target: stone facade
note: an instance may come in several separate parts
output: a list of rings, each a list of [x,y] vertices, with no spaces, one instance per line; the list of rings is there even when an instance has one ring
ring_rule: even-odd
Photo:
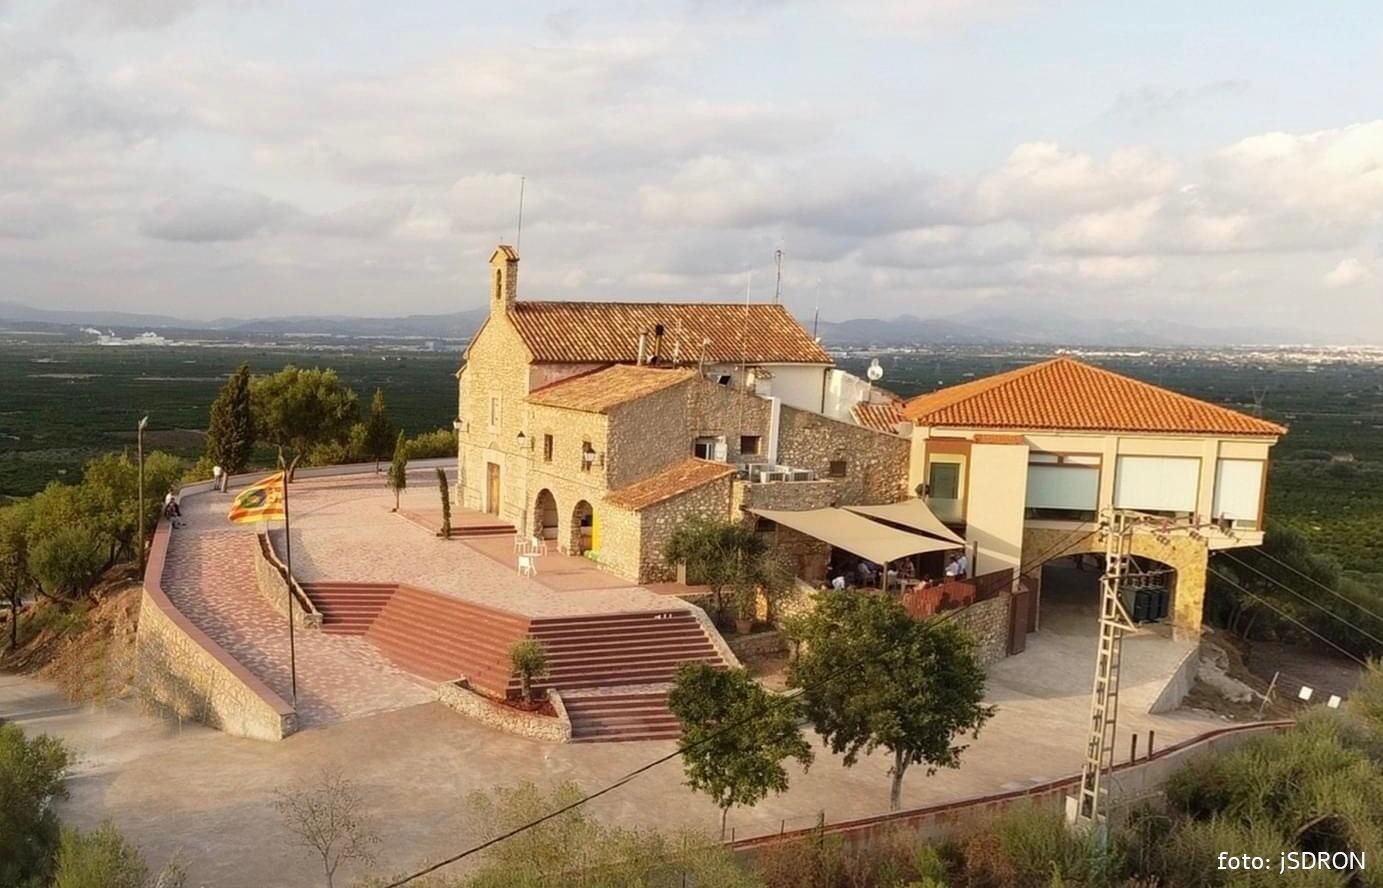
[[[970,605],[954,613],[949,619],[968,632],[975,641],[977,656],[981,666],[988,666],[1008,656],[1008,634],[1011,605],[1011,595],[1004,593],[993,598]]]
[[[438,702],[466,716],[495,729],[545,742],[564,743],[571,741],[572,726],[559,692],[554,689],[548,689],[547,698],[557,712],[555,717],[532,712],[526,712],[500,703],[474,691],[463,680],[444,682],[437,687]]]
[[[701,375],[693,365],[667,371],[666,384],[637,389],[637,396],[590,400],[600,365],[536,362],[516,326],[517,256],[502,246],[491,259],[491,314],[468,348],[466,365],[458,375],[458,501],[463,508],[490,512],[524,532],[542,536],[559,552],[590,556],[624,578],[642,582],[674,579],[661,554],[670,532],[691,514],[733,518],[742,514],[739,507],[814,508],[828,505],[889,503],[903,498],[910,447],[905,439],[825,417],[738,386],[719,382],[726,374]],[[758,462],[813,471],[819,481],[741,485],[721,477],[647,505],[618,505],[607,497],[699,455],[734,465]],[[801,569],[814,578],[824,570],[826,546],[804,540],[782,540]],[[798,383],[824,374],[784,365],[779,379],[762,370],[763,386],[792,388],[797,401],[809,400]],[[575,377],[586,378],[586,400],[564,398],[558,385],[582,386]]]
[[[242,669],[233,668],[229,656],[219,657],[213,652],[214,643],[185,621],[165,599],[162,607],[146,588],[142,596],[136,643],[135,683],[149,700],[179,717],[194,720],[233,735],[262,740],[279,740],[297,730],[297,717],[290,707],[265,687],[256,688],[257,680]]]
[[[681,495],[650,506],[637,513],[626,513],[638,519],[638,534],[636,552],[638,559],[637,573],[641,581],[670,581],[676,579],[674,569],[666,563],[663,554],[665,547],[673,532],[688,518],[693,516],[729,518],[728,506],[731,497],[732,477],[726,476]]]
[[[1157,561],[1175,570],[1175,585],[1172,597],[1172,621],[1175,638],[1198,640],[1202,621],[1208,561],[1208,548],[1204,539],[1196,539],[1187,534],[1174,534],[1164,540],[1159,539],[1151,533],[1140,531],[1133,534],[1131,555]],[[1055,557],[1081,553],[1104,553],[1104,540],[1095,532],[1082,528],[1067,530],[1029,527],[1025,530],[1023,540],[1023,564],[1031,568],[1027,575],[1034,586],[1041,566],[1030,562],[1039,558],[1044,562]]]
[[[819,479],[825,479],[834,485],[835,501],[841,504],[865,505],[894,503],[907,497],[906,483],[909,471],[910,443],[905,439],[802,410],[784,407],[782,412],[778,463],[813,470]]]

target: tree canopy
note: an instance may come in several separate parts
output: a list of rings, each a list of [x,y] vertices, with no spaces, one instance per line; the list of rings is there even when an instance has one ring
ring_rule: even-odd
[[[794,698],[779,698],[762,687],[743,669],[723,670],[699,662],[681,665],[667,700],[670,709],[682,722],[682,753],[687,782],[692,789],[709,795],[721,810],[721,835],[724,839],[726,815],[732,806],[751,806],[766,798],[770,792],[779,793],[788,789],[788,774],[782,763],[791,757],[807,768],[813,762],[813,751],[800,730],[801,712]],[[728,725],[740,725],[733,730],[722,730]]]
[[[16,725],[0,725],[0,866],[0,886],[35,886],[46,884],[60,840],[60,824],[51,801],[67,796],[63,784],[70,761],[69,753],[61,741],[44,734],[28,739]]]
[[[341,382],[334,370],[317,368],[303,369],[290,364],[272,375],[255,377],[250,386],[255,428],[264,439],[280,447],[287,447],[300,456],[315,443],[344,440],[358,415],[358,399],[356,393]]]
[[[897,601],[884,596],[826,590],[819,594],[817,608],[806,621],[804,649],[788,669],[789,684],[803,689],[804,712],[831,749],[851,767],[861,755],[882,747],[893,753],[891,807],[899,808],[903,775],[911,764],[926,764],[929,775],[940,767],[957,768],[966,745],[955,742],[957,735],[975,735],[993,713],[993,708],[982,704],[985,678],[968,635],[955,624],[939,620],[916,622]]]
[[[744,589],[761,573],[767,546],[751,529],[739,522],[693,515],[674,529],[664,549],[665,560],[671,565],[685,564],[689,581],[703,583],[711,589],[717,615],[722,615],[725,608],[723,592],[727,587]]]

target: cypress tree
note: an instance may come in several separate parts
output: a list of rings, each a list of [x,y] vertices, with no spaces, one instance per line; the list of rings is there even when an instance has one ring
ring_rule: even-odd
[[[408,445],[404,432],[400,431],[398,435],[392,462],[389,471],[387,479],[387,486],[395,493],[395,504],[394,511],[398,511],[400,494],[407,486]]]
[[[255,441],[250,391],[250,371],[248,365],[243,363],[226,383],[211,406],[209,427],[207,433],[207,455],[213,463],[220,466],[227,477],[245,471],[251,458]]]
[[[380,460],[388,453],[388,449],[394,441],[398,431],[388,416],[383,390],[377,389],[373,396],[366,426],[365,441],[368,454],[375,462],[377,473]]]

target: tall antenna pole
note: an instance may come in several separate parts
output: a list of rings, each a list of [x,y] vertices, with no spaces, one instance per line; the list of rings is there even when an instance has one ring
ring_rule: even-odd
[[[521,176],[520,185],[520,190],[518,206],[518,218],[515,245],[516,251],[521,251],[521,239],[523,215],[524,195],[526,176]]]
[[[779,249],[775,251],[776,274],[774,300],[775,305],[780,302],[781,294],[782,266],[783,250]]]

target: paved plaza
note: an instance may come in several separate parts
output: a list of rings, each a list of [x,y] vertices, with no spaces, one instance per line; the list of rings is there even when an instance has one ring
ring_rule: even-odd
[[[483,830],[465,814],[468,794],[525,780],[549,787],[569,780],[594,789],[675,748],[673,740],[603,744],[544,744],[488,729],[432,702],[307,730],[276,743],[236,738],[192,724],[180,726],[143,714],[129,702],[99,708],[68,705],[54,687],[31,678],[0,675],[0,716],[12,718],[27,731],[55,733],[70,742],[80,758],[61,815],[87,827],[110,817],[158,863],[179,851],[191,866],[189,884],[252,888],[311,884],[321,876],[301,850],[286,846],[273,804],[274,790],[312,777],[323,766],[342,768],[357,783],[382,838],[380,870],[395,872],[450,853],[479,838]],[[920,806],[1014,789],[1079,771],[1088,713],[1089,658],[1040,675],[1055,659],[1044,654],[1040,634],[1002,673],[1028,673],[1014,683],[992,676],[989,696],[1000,710],[963,757],[962,767],[930,776],[915,768],[904,781],[904,806]],[[751,809],[732,811],[729,822],[739,837],[811,825],[822,810],[829,822],[886,812],[890,756],[875,753],[848,770],[809,733],[818,758],[806,774],[790,766],[792,789]],[[684,787],[680,761],[674,759],[591,805],[591,814],[603,821],[628,827],[716,830],[719,820],[714,804]],[[1128,731],[1156,730],[1159,748],[1224,725],[1222,720],[1187,711],[1151,717],[1127,710],[1120,715],[1118,749],[1128,749]]]
[[[585,560],[554,554],[539,558],[539,578],[520,577],[514,569],[510,537],[442,540],[420,523],[392,512],[393,495],[384,485],[383,475],[360,474],[325,478],[303,478],[292,485],[290,495],[294,575],[302,582],[321,580],[407,583],[517,613],[539,616],[664,609],[685,606],[680,600],[611,576]],[[182,613],[287,701],[291,698],[287,621],[269,606],[254,586],[255,526],[232,526],[225,518],[235,489],[228,493],[203,493],[183,498],[183,521],[172,531],[163,581],[165,591]],[[300,725],[309,728],[432,700],[432,686],[397,669],[365,638],[299,629],[295,634]],[[433,469],[411,471],[405,497],[428,509],[438,497]],[[284,554],[282,525],[277,526],[275,547]]]

